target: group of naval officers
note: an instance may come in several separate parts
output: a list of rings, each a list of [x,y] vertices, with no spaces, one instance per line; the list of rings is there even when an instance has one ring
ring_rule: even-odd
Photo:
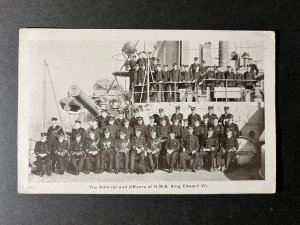
[[[126,65],[127,70],[130,72],[130,89],[136,93],[134,96],[137,102],[140,98],[143,102],[146,96],[144,95],[146,80],[147,68],[149,68],[150,74],[149,72],[150,89],[152,97],[156,98],[159,93],[161,93],[160,100],[168,102],[173,101],[179,101],[178,89],[186,89],[195,90],[198,86],[203,90],[209,89],[212,93],[215,87],[238,87],[250,90],[254,90],[256,77],[258,76],[259,70],[256,64],[249,57],[249,62],[246,69],[246,72],[242,72],[238,66],[234,68],[229,65],[225,69],[218,66],[207,66],[204,60],[200,63],[198,57],[194,57],[194,62],[190,65],[178,65],[177,63],[173,63],[171,68],[167,65],[161,65],[158,58],[151,57],[149,61],[141,54],[131,56]]]
[[[34,151],[36,155],[37,172],[41,177],[46,173],[49,177],[54,171],[62,175],[66,171],[77,175],[81,172],[89,175],[90,171],[98,174],[104,171],[120,173],[120,163],[123,162],[123,173],[143,173],[147,172],[154,173],[158,168],[159,158],[165,162],[163,170],[172,173],[176,164],[180,162],[183,172],[190,170],[195,173],[198,169],[206,169],[210,171],[222,171],[227,172],[232,169],[230,165],[235,153],[238,149],[237,139],[240,134],[239,128],[233,121],[233,116],[229,111],[229,106],[224,106],[224,113],[219,117],[215,114],[213,106],[208,106],[208,113],[201,118],[195,107],[191,107],[191,112],[186,119],[180,111],[180,106],[176,106],[171,118],[165,115],[163,108],[159,109],[159,113],[149,117],[149,125],[144,125],[144,119],[139,114],[139,109],[134,109],[132,118],[126,118],[124,111],[118,110],[118,118],[109,115],[107,110],[102,110],[101,115],[91,121],[91,125],[86,131],[81,125],[81,121],[77,120],[67,140],[67,135],[59,124],[57,118],[51,118],[52,125],[48,129],[47,133],[41,133],[41,140],[36,142]]]

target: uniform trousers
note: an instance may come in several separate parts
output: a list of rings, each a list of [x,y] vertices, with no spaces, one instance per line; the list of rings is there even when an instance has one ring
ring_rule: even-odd
[[[84,156],[83,154],[81,155],[72,155],[71,158],[72,165],[74,170],[79,171],[82,169],[84,162]],[[78,159],[78,163],[77,161]]]
[[[64,155],[60,155],[56,154],[56,155],[55,159],[56,157],[57,166],[58,170],[62,171],[66,169],[68,166],[70,159],[69,155],[66,152]]]
[[[37,163],[37,169],[39,173],[42,169],[46,169],[47,172],[49,172],[51,167],[50,166],[50,157],[51,156],[47,155],[43,157],[39,156],[37,156],[36,165]]]
[[[85,169],[88,170],[92,170],[93,168],[92,164],[92,160],[93,158],[95,159],[96,169],[96,170],[100,169],[100,155],[99,153],[95,155],[91,154],[87,154],[85,162]]]
[[[119,162],[122,157],[124,157],[125,163],[125,170],[128,170],[129,158],[129,153],[128,151],[126,152],[116,152],[115,155],[115,166],[116,170],[119,170],[119,164],[120,164]]]
[[[178,151],[174,151],[174,153],[173,151],[170,155],[167,151],[166,155],[166,159],[168,166],[168,168],[172,168],[173,169],[176,162],[177,162],[178,158]]]
[[[104,170],[105,168],[105,163],[107,156],[109,159],[109,169],[112,170],[113,166],[114,153],[113,150],[102,150],[100,153],[101,165],[101,169]]]
[[[152,154],[152,152],[148,152],[147,155],[147,157],[149,161],[151,169],[154,170],[154,165],[153,158],[155,158],[155,161],[158,162],[159,153]]]
[[[135,160],[138,159],[140,163],[140,164],[144,164],[144,161],[145,155],[144,151],[142,151],[139,153],[136,152],[138,151],[132,151],[130,157],[130,169],[133,171],[135,167]]]
[[[193,159],[193,162],[192,169],[196,169],[197,163],[198,165],[198,160],[199,156],[198,152],[195,152],[193,155],[192,152],[188,151],[183,151],[185,152],[181,152],[179,156],[180,158],[181,163],[183,167],[183,169],[187,169],[186,165],[186,161],[189,160]]]

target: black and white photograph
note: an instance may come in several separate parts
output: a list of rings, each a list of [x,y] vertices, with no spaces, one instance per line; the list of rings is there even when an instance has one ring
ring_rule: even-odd
[[[274,193],[276,176],[275,101],[275,37],[273,32],[258,31],[132,30],[88,30],[20,29],[19,62],[18,172],[18,193],[123,194],[179,194]]]

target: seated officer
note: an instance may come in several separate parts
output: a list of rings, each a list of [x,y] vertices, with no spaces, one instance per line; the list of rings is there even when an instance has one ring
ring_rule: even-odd
[[[96,138],[95,134],[92,130],[89,134],[89,138],[87,138],[85,151],[86,153],[86,154],[85,173],[88,174],[93,169],[92,164],[92,160],[94,157],[96,164],[96,168],[94,171],[97,175],[100,171],[100,155],[98,145],[99,147],[99,138]]]
[[[36,155],[36,157],[37,171],[40,176],[44,176],[44,172],[45,170],[48,176],[52,175],[51,174],[50,159],[50,154],[51,152],[49,143],[47,141],[47,134],[45,133],[41,133],[41,140],[36,142],[34,152]]]
[[[67,141],[65,140],[64,139],[64,134],[60,134],[59,137],[59,139],[54,142],[53,147],[58,169],[58,174],[64,174],[65,168],[66,170],[70,159],[69,154],[69,145]]]
[[[234,157],[237,150],[238,150],[239,146],[237,139],[237,138],[232,135],[232,131],[231,129],[227,129],[226,132],[226,136],[223,140],[221,150],[218,155],[217,162],[218,165],[221,165],[221,157],[225,155],[225,159],[226,163],[224,172],[228,172],[229,170],[230,165],[233,155]]]
[[[115,123],[115,119],[112,115],[111,117],[110,115],[108,125],[105,126],[106,131],[107,130],[109,130],[110,134],[110,138],[111,136],[114,140],[117,136],[118,127]]]
[[[134,131],[137,131],[135,130],[140,129],[141,131],[141,135],[142,137],[146,137],[147,135],[147,130],[146,126],[145,126],[143,121],[143,117],[140,117],[140,115],[137,119],[137,123],[138,121],[137,125],[134,126]]]
[[[179,124],[182,125],[183,115],[184,114],[180,113],[180,106],[176,106],[175,108],[176,112],[173,114],[172,114],[171,118],[171,122],[174,122],[175,118],[178,118],[179,120]]]
[[[129,156],[129,152],[131,148],[130,141],[130,139],[126,137],[126,133],[121,131],[120,132],[119,136],[120,138],[116,140],[115,149],[115,157],[116,169],[115,174],[119,173],[119,161],[121,156],[123,156],[125,160],[125,173],[129,172],[128,171]]]
[[[124,120],[124,122],[123,126],[119,127],[119,129],[118,133],[120,134],[121,131],[126,134],[126,138],[130,140],[131,138],[134,134],[134,130],[133,128],[129,126],[129,121],[126,117]]]
[[[218,139],[218,140],[220,144],[224,135],[224,126],[219,124],[218,122],[218,118],[215,118],[213,122],[213,126],[212,126],[214,130],[214,134],[213,132],[214,137]]]
[[[105,167],[105,163],[107,156],[109,159],[109,173],[111,173],[113,168],[114,151],[115,143],[115,139],[110,136],[110,130],[106,129],[104,132],[104,137],[100,139],[99,146],[100,152],[101,168],[99,172],[100,173],[102,173],[104,171]]]
[[[199,120],[201,123],[201,119],[200,114],[199,116],[196,112],[196,107],[191,107],[191,114],[188,115],[188,119],[187,117],[190,126],[194,126],[194,124],[195,120]]]
[[[180,160],[183,167],[183,172],[187,171],[186,162],[188,160],[193,159],[193,163],[192,170],[194,172],[196,172],[196,167],[198,163],[198,159],[199,155],[198,153],[199,149],[199,143],[198,138],[194,135],[193,134],[193,127],[191,126],[189,126],[188,133],[189,131],[188,135],[185,136],[182,142],[182,151],[179,156],[180,156]]]
[[[197,138],[198,136],[199,141],[199,145],[201,142],[200,140],[202,128],[200,124],[200,121],[197,119],[196,118],[194,125],[193,129],[194,127],[194,134]]]
[[[172,130],[175,134],[175,138],[179,140],[180,142],[183,137],[184,137],[183,134],[183,129],[181,125],[179,123],[179,119],[177,118],[176,117],[173,123],[174,124],[170,126],[170,130]]]
[[[159,152],[161,151],[162,147],[161,140],[157,136],[156,130],[151,130],[150,135],[149,139],[148,137],[147,155],[150,164],[151,170],[154,174],[155,170],[153,161],[153,157],[154,157],[156,162],[158,162]]]
[[[213,122],[216,117],[217,119],[217,115],[213,113],[214,111],[214,107],[212,106],[208,106],[208,113],[203,116],[208,117],[208,123],[209,125],[213,125]]]
[[[213,172],[214,170],[214,163],[215,155],[219,148],[219,143],[217,139],[213,135],[213,127],[209,127],[207,136],[205,137],[203,142],[202,142],[199,154],[200,156],[200,167],[204,166],[203,165],[203,159],[206,155],[208,158],[208,167],[210,172]]]
[[[154,131],[155,131],[155,134],[157,134],[157,131],[158,127],[156,123],[154,123],[154,117],[152,116],[150,116],[149,119],[150,120],[149,123],[146,128],[147,132],[145,133],[147,133],[147,137],[145,138],[149,138],[151,136],[151,132]]]
[[[130,173],[133,173],[135,168],[135,160],[138,159],[140,164],[144,165],[145,151],[147,145],[145,137],[142,137],[141,135],[141,131],[140,129],[136,129],[135,131],[135,135],[131,140],[131,149],[132,147],[130,158],[130,164],[131,169]]]
[[[85,140],[83,140],[81,135],[79,133],[77,134],[76,135],[76,139],[73,141],[71,141],[70,150],[71,157],[71,161],[74,171],[74,175],[79,175],[79,170],[80,172],[84,163],[85,144]],[[78,159],[78,163],[77,161]]]
[[[166,120],[165,118],[161,118],[161,122],[159,127],[158,125],[158,130],[157,134],[158,136],[161,140],[163,144],[162,144],[163,146],[163,150],[164,148],[165,142],[168,138],[170,129],[171,128],[167,125]]]
[[[173,170],[174,166],[178,159],[178,155],[180,148],[180,142],[179,140],[175,138],[175,131],[173,130],[171,130],[169,134],[170,136],[170,137],[166,142],[165,148],[166,150],[166,159],[168,166],[170,174],[171,172],[172,174]]]
[[[228,117],[228,123],[225,124],[224,129],[227,130],[228,128],[231,129],[232,133],[232,135],[238,138],[240,136],[240,132],[237,124],[233,122],[233,116],[231,113]]]
[[[225,125],[228,123],[228,118],[231,114],[229,112],[229,108],[230,107],[226,106],[224,108],[224,114],[221,115],[219,119],[219,124],[224,126]]]

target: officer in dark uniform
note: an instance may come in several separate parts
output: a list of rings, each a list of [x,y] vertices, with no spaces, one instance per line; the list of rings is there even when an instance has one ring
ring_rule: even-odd
[[[171,87],[170,83],[169,83],[171,79],[171,73],[169,69],[168,65],[164,65],[164,70],[162,71],[163,81],[163,87],[162,87],[164,95],[164,99],[166,102],[170,102],[171,101],[171,97],[170,93]]]
[[[247,70],[244,74],[244,78],[245,80],[244,85],[246,89],[248,89],[253,90],[254,88],[254,84],[255,76],[254,71],[251,71],[251,67],[249,66],[247,66]],[[250,81],[247,81],[248,80]]]
[[[64,139],[64,134],[60,134],[58,140],[55,141],[53,145],[53,149],[56,159],[58,170],[58,174],[64,174],[64,172],[67,168],[70,160],[69,149],[69,145],[67,141],[65,140]]]
[[[229,128],[232,132],[232,136],[236,136],[234,137],[239,138],[240,134],[240,132],[237,124],[233,122],[233,116],[231,113],[228,117],[228,123],[226,123],[224,127],[226,131]]]
[[[122,131],[120,131],[119,136],[121,138],[117,139],[115,146],[115,153],[116,173],[119,173],[119,161],[122,156],[124,157],[125,161],[125,173],[129,172],[128,171],[129,157],[129,153],[131,148],[130,139],[126,137],[126,133],[125,133]]]
[[[79,134],[80,134],[82,142],[83,141],[87,140],[86,139],[86,132],[84,128],[82,127],[81,126],[81,121],[77,120],[75,120],[75,127],[72,129],[71,134],[71,141],[77,140],[76,139],[76,135]]]
[[[193,72],[189,71],[188,65],[185,65],[184,69],[185,67],[184,80],[183,81],[187,83],[191,83],[193,80],[192,73]]]
[[[196,65],[195,70],[192,74],[192,80],[193,82],[197,81],[201,81],[203,79],[202,74],[201,70],[200,72],[200,68],[201,67],[197,66]]]
[[[249,58],[249,62],[248,66],[250,67],[250,72],[254,73],[255,76],[257,76],[259,72],[259,70],[256,64],[254,63],[253,62],[252,58]]]
[[[208,116],[206,115],[204,116],[203,117],[203,121],[200,125],[200,131],[199,142],[201,146],[203,142],[205,137],[207,136],[209,126],[210,126],[208,122],[209,120]]]
[[[186,73],[185,69],[185,65],[183,63],[180,68],[180,75],[179,80],[178,89],[183,89],[185,86],[185,81],[186,83],[185,78],[185,73]]]
[[[139,116],[138,118],[137,116],[138,125],[137,123],[134,127],[134,131],[136,131],[138,128],[141,132],[140,136],[141,134],[141,136],[146,138],[147,134],[147,130],[145,125],[143,121],[143,118]]]
[[[138,57],[137,64],[138,62],[139,66],[144,65],[146,65],[147,61],[148,60],[144,57],[143,53],[139,52],[138,55],[139,59]]]
[[[42,134],[41,132],[41,140],[36,142],[34,152],[36,155],[37,173],[41,176],[45,175],[44,174],[45,171],[49,177],[51,174],[50,159],[51,155],[50,157],[51,150],[49,142],[47,140],[47,134],[43,132]]]
[[[244,81],[243,83],[244,77],[244,76],[241,72],[240,74],[240,69],[238,68],[236,68],[235,79],[236,79],[235,83],[236,87],[240,87],[240,88],[244,86]]]
[[[105,129],[104,132],[104,137],[100,139],[99,146],[100,152],[101,168],[99,172],[101,173],[104,171],[105,167],[105,163],[107,156],[109,159],[109,173],[111,173],[113,168],[114,152],[115,144],[115,140],[114,138],[110,136],[110,131],[109,129]]]
[[[107,113],[107,110],[106,109],[102,109],[101,111],[101,115],[97,118],[98,120],[98,126],[99,128],[103,128],[104,130],[104,128],[108,123],[109,117]]]
[[[152,130],[153,132],[154,130],[156,135],[157,133],[158,126],[157,125],[154,121],[154,117],[152,116],[150,116],[149,119],[150,120],[149,123],[146,128],[147,130],[147,137],[146,137],[147,139],[150,138]]]
[[[126,134],[126,138],[130,140],[131,138],[134,134],[134,130],[133,128],[129,126],[129,121],[126,117],[124,120],[124,125],[120,127],[119,126],[119,130],[118,134],[119,133],[121,132]]]
[[[233,68],[230,66],[228,66],[228,70],[225,75],[226,77],[227,87],[235,87],[235,80],[234,82],[235,77],[235,73],[233,72]]]
[[[195,73],[196,67],[199,67],[200,69],[200,64],[198,60],[198,57],[194,57],[194,63],[191,64],[189,70],[190,72]]]
[[[203,158],[207,156],[208,160],[208,167],[210,172],[213,172],[214,170],[214,162],[215,156],[219,148],[219,144],[218,139],[214,137],[213,133],[214,131],[213,127],[209,127],[207,136],[204,139],[204,140],[201,145],[201,148],[199,153],[200,157],[200,167],[202,167],[203,163]]]
[[[135,109],[133,109],[133,114],[131,118],[130,119],[129,126],[133,128],[134,128],[134,127],[137,123],[137,119],[139,111],[139,109],[137,108]]]
[[[155,89],[156,93],[155,93],[158,98],[158,100],[163,102],[164,100],[164,94],[160,92],[163,91],[162,83],[163,81],[163,73],[161,69],[161,64],[157,64],[156,70],[154,74],[154,81],[158,83],[156,83],[156,87]]]
[[[103,130],[101,127],[101,130],[98,126],[98,122],[96,120],[92,120],[91,122],[91,126],[86,130],[86,136],[89,137],[89,133],[92,132],[95,134],[95,138],[99,139],[103,134]]]
[[[177,63],[173,63],[173,69],[171,71],[171,77],[170,82],[174,84],[170,84],[172,85],[173,96],[172,94],[172,100],[176,102],[177,100],[178,102],[178,84],[181,74],[180,70],[178,68]]]
[[[115,125],[119,127],[123,126],[124,124],[125,117],[125,113],[124,110],[119,110],[118,113],[118,117],[115,122]]]
[[[191,107],[191,114],[188,115],[188,117],[189,125],[194,126],[194,122],[197,118],[201,123],[201,119],[200,115],[199,115],[194,111],[196,111],[196,107]]]
[[[177,118],[176,117],[173,123],[170,127],[170,131],[171,129],[175,134],[175,138],[179,140],[180,142],[184,136],[183,128],[179,123],[179,119]]]
[[[89,136],[87,139],[86,144],[85,152],[86,156],[85,165],[85,173],[88,174],[89,174],[89,172],[93,170],[92,161],[93,157],[95,159],[96,167],[94,171],[96,175],[97,174],[100,172],[100,160],[99,143],[100,139],[95,137],[97,136],[95,134],[93,131],[90,131]]]
[[[196,172],[196,167],[198,163],[199,153],[198,154],[199,148],[199,143],[198,138],[194,135],[193,134],[193,127],[191,126],[189,126],[189,134],[185,136],[182,142],[182,151],[180,154],[180,158],[184,173],[186,170],[187,172],[186,161],[192,159],[193,159],[193,163],[192,170],[194,172]]]
[[[213,122],[213,126],[212,126],[214,130],[214,134],[213,132],[214,137],[218,139],[219,143],[221,143],[222,139],[224,136],[224,126],[219,124],[218,122],[218,118],[214,118]]]
[[[135,64],[134,70],[132,72],[132,83],[131,87],[132,87],[130,90],[134,91],[134,98],[135,102],[138,102],[140,97],[140,93],[136,93],[136,92],[140,92],[141,90],[139,86],[137,85],[139,85],[140,73],[140,69],[139,64]]]
[[[175,131],[171,129],[169,134],[170,136],[170,137],[166,142],[165,148],[166,150],[166,159],[168,166],[169,172],[172,173],[173,171],[174,166],[178,159],[178,155],[180,148],[180,141],[176,138],[175,137]]]
[[[151,130],[150,135],[150,136],[148,139],[147,153],[147,157],[149,161],[151,169],[151,170],[154,174],[155,170],[154,164],[153,162],[153,158],[155,158],[155,162],[158,162],[159,152],[160,152],[162,148],[162,144],[160,138],[157,137],[157,133],[156,130]]]
[[[171,122],[175,122],[173,121],[177,118],[179,120],[179,124],[182,125],[183,115],[184,114],[180,113],[180,106],[176,106],[175,109],[177,111],[173,114],[172,114],[171,118]]]
[[[229,112],[229,108],[230,107],[226,106],[224,108],[224,114],[221,115],[219,119],[219,124],[223,125],[223,126],[228,122],[228,118],[231,114]]]
[[[86,144],[85,141],[86,141],[84,137],[84,140],[79,132],[75,136],[75,140],[71,141],[70,150],[71,157],[71,161],[74,171],[74,175],[79,175],[79,170],[80,172],[82,168],[84,163],[85,155],[84,157]],[[78,163],[77,161],[78,159]]]
[[[158,127],[158,134],[157,132],[158,137],[160,137],[161,138],[163,143],[164,143],[164,141],[168,138],[170,129],[170,127],[167,123],[165,118],[163,118],[165,117],[161,118],[161,121],[159,126]]]
[[[223,141],[221,149],[218,156],[219,164],[220,165],[222,156],[225,156],[226,162],[225,168],[224,172],[228,172],[230,164],[231,161],[233,156],[235,156],[237,149],[238,151],[239,145],[237,139],[237,138],[232,135],[232,131],[231,129],[227,129],[226,132],[226,136]]]
[[[168,116],[167,116],[163,114],[164,110],[165,109],[161,108],[159,110],[159,116],[157,118],[155,122],[159,125],[162,118],[164,118],[166,121],[167,125],[170,125],[169,119]]]
[[[225,77],[224,73],[222,72],[220,67],[219,66],[215,69],[217,70],[215,75],[216,83],[216,87],[224,87]]]
[[[115,119],[112,115],[111,117],[110,115],[108,125],[105,126],[105,129],[110,131],[110,137],[114,139],[116,139],[118,130],[119,130],[118,126],[115,123]]]
[[[183,131],[183,137],[185,137],[188,133],[188,125],[189,127],[188,122],[189,124],[188,119],[183,119],[183,127],[182,125]]]
[[[208,106],[208,113],[204,115],[204,116],[208,117],[208,123],[209,125],[213,125],[213,122],[216,117],[217,119],[217,115],[213,113],[214,111],[214,107],[212,106]]]
[[[202,129],[200,122],[197,118],[194,123],[193,130],[194,128],[194,133],[193,133],[197,138],[198,136],[199,141],[199,145],[201,142],[201,138],[200,140]]]
[[[135,160],[138,159],[140,164],[144,165],[145,151],[147,147],[146,138],[141,136],[141,131],[140,129],[136,129],[135,132],[135,136],[131,140],[131,149],[132,147],[130,158],[130,163],[131,173],[133,173],[135,168]]]

